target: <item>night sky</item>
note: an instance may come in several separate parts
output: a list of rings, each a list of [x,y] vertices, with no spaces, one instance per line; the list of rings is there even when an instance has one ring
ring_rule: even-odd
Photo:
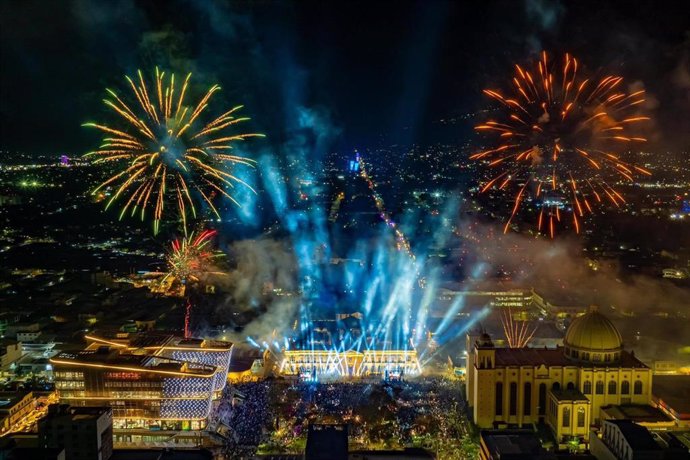
[[[181,73],[192,70],[196,83],[208,85],[218,82],[223,88],[219,104],[245,104],[255,123],[276,144],[289,140],[301,107],[318,114],[332,132],[330,149],[377,144],[441,141],[434,121],[481,110],[490,104],[481,94],[482,88],[507,82],[514,62],[524,62],[543,49],[559,56],[569,50],[592,72],[618,72],[629,82],[642,81],[649,93],[656,126],[650,147],[677,152],[687,150],[690,127],[690,18],[686,2],[633,1],[608,2],[494,1],[355,2],[191,1],[83,1],[7,0],[0,3],[0,147],[32,153],[82,153],[98,142],[98,134],[81,128],[82,122],[107,117],[102,101],[105,86],[125,90],[124,74],[141,69],[149,72],[155,65]],[[472,135],[472,118],[445,130],[443,136],[462,141]]]

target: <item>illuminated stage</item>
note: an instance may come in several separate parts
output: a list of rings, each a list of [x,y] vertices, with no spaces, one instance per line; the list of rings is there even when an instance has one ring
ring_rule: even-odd
[[[298,377],[304,380],[313,381],[324,379],[363,378],[381,378],[387,380],[399,380],[409,376],[416,376],[421,374],[421,367],[416,350],[378,350],[370,349],[362,352],[353,350],[340,352],[333,350],[288,350],[283,352],[283,357],[279,370],[280,375]]]

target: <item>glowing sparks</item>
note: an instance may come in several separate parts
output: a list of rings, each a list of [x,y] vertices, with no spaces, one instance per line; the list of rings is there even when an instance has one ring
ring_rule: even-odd
[[[227,167],[241,165],[252,166],[256,163],[251,159],[229,153],[237,142],[265,135],[257,133],[228,133],[230,129],[250,118],[236,115],[243,106],[237,106],[208,122],[201,122],[213,94],[221,89],[214,84],[194,106],[186,103],[191,74],[187,75],[180,89],[173,73],[168,76],[156,67],[153,85],[148,86],[140,70],[135,78],[125,77],[131,90],[131,102],[107,88],[108,97],[103,101],[117,116],[117,120],[112,126],[90,122],[83,125],[99,130],[105,135],[99,149],[86,154],[96,165],[116,165],[118,171],[98,186],[92,193],[100,193],[107,189],[112,191],[106,209],[118,201],[123,204],[119,217],[139,215],[143,221],[148,211],[153,213],[154,233],[158,233],[165,209],[170,203],[176,208],[186,232],[188,218],[197,216],[196,201],[203,200],[219,219],[218,208],[213,205],[213,198],[220,194],[239,204],[226,189],[240,185],[254,190]]]
[[[212,250],[211,242],[217,232],[213,230],[204,230],[197,235],[193,232],[184,238],[174,240],[171,245],[171,250],[167,257],[168,271],[161,281],[164,291],[170,291],[176,285],[180,287],[180,293],[185,296],[188,284],[200,281],[203,276],[224,274],[224,272],[215,270],[214,260],[223,256],[221,252]],[[184,335],[187,338],[191,336],[191,319],[192,303],[188,296],[185,300]]]
[[[591,203],[601,203],[604,196],[612,206],[621,207],[625,202],[622,193],[613,185],[617,182],[633,183],[638,175],[650,175],[648,170],[623,161],[614,152],[622,147],[628,149],[647,140],[632,131],[651,118],[634,112],[644,100],[644,89],[628,94],[623,89],[623,77],[609,75],[597,80],[580,76],[581,68],[576,58],[566,53],[562,67],[557,68],[544,51],[532,68],[517,66],[507,93],[497,89],[487,89],[482,92],[502,105],[505,114],[500,120],[489,120],[475,127],[478,132],[495,136],[500,140],[498,145],[471,155],[470,159],[481,161],[491,168],[499,168],[501,172],[487,179],[479,190],[484,193],[493,188],[500,190],[514,188],[512,211],[504,226],[504,232],[508,232],[515,217],[521,208],[530,203],[538,209],[537,231],[544,231],[554,237],[556,224],[567,223],[579,234],[585,215],[592,212]],[[572,213],[572,219],[561,219],[561,213]]]
[[[163,281],[169,280],[172,282],[176,281],[183,284],[199,281],[201,276],[212,274],[223,274],[223,272],[216,271],[213,266],[213,260],[222,257],[222,253],[213,250],[211,244],[213,237],[218,233],[214,230],[205,230],[197,235],[193,232],[186,237],[174,240],[171,245],[171,250],[167,257],[168,272],[163,279]]]
[[[512,313],[509,308],[502,311],[501,321],[506,339],[510,348],[522,348],[526,347],[536,332],[537,328],[536,326],[532,326],[528,321],[514,321]]]

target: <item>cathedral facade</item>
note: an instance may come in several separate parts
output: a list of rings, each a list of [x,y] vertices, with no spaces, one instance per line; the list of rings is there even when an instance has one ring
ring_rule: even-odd
[[[496,348],[487,334],[476,335],[468,334],[467,341],[468,358],[466,384],[466,394],[474,422],[479,428],[491,428],[503,426],[530,426],[536,423],[548,423],[559,441],[573,437],[587,440],[590,424],[598,424],[600,408],[609,405],[634,404],[649,404],[651,400],[652,373],[650,368],[637,359],[632,352],[624,350],[620,333],[608,319],[593,306],[587,313],[575,319],[566,332],[563,348]]]

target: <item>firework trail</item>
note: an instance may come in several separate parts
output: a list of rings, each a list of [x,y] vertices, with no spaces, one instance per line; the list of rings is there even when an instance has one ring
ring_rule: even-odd
[[[504,333],[510,348],[522,348],[526,347],[534,335],[537,329],[537,326],[532,326],[526,321],[514,321],[511,310],[509,309],[502,311],[501,321]]]
[[[200,281],[202,276],[213,275],[221,275],[225,272],[215,270],[214,261],[223,256],[221,252],[213,250],[211,246],[212,239],[216,234],[216,230],[204,230],[197,235],[193,232],[184,238],[174,240],[171,244],[171,249],[166,260],[168,267],[168,271],[161,281],[162,286],[169,282],[170,289],[174,285],[181,285],[182,294],[185,298],[185,318],[184,331],[185,337],[190,337],[190,328],[192,303],[188,291],[188,284]]]
[[[257,133],[236,133],[228,131],[250,118],[238,116],[242,106],[237,106],[207,122],[203,122],[212,96],[221,88],[217,85],[211,86],[202,98],[192,105],[186,103],[191,73],[181,82],[175,80],[175,73],[168,76],[156,68],[154,82],[149,86],[139,70],[135,79],[125,77],[131,89],[130,101],[107,88],[108,97],[102,102],[118,115],[117,122],[109,125],[91,122],[83,125],[101,131],[104,137],[99,148],[86,154],[97,165],[116,165],[118,171],[98,186],[92,193],[111,186],[114,191],[107,203],[106,209],[119,200],[123,201],[119,219],[127,215],[133,216],[138,213],[143,221],[150,207],[153,213],[154,231],[157,235],[167,204],[171,203],[176,207],[186,234],[187,218],[197,216],[195,201],[205,202],[219,219],[219,213],[213,202],[215,196],[222,195],[234,203],[240,205],[227,190],[239,185],[253,189],[226,167],[240,165],[254,166],[254,160],[231,153],[234,144],[252,137],[265,137]]]
[[[491,189],[506,190],[515,189],[512,211],[503,230],[508,231],[512,221],[522,206],[533,201],[539,209],[537,230],[547,232],[553,239],[555,232],[555,226],[570,214],[573,229],[579,234],[582,218],[592,211],[594,206],[605,201],[619,208],[626,202],[620,191],[613,185],[618,181],[632,183],[638,175],[652,175],[648,170],[622,160],[617,151],[647,141],[634,133],[634,128],[650,119],[646,116],[639,116],[635,112],[644,101],[644,90],[629,93],[622,89],[623,77],[608,75],[598,80],[584,76],[577,59],[566,53],[562,66],[557,66],[550,62],[546,53],[542,51],[541,58],[532,68],[516,65],[510,88],[507,92],[491,89],[484,90],[484,94],[500,103],[504,110],[500,119],[487,121],[474,129],[499,137],[498,146],[473,154],[470,158],[484,163],[501,171],[481,186],[481,193]]]

